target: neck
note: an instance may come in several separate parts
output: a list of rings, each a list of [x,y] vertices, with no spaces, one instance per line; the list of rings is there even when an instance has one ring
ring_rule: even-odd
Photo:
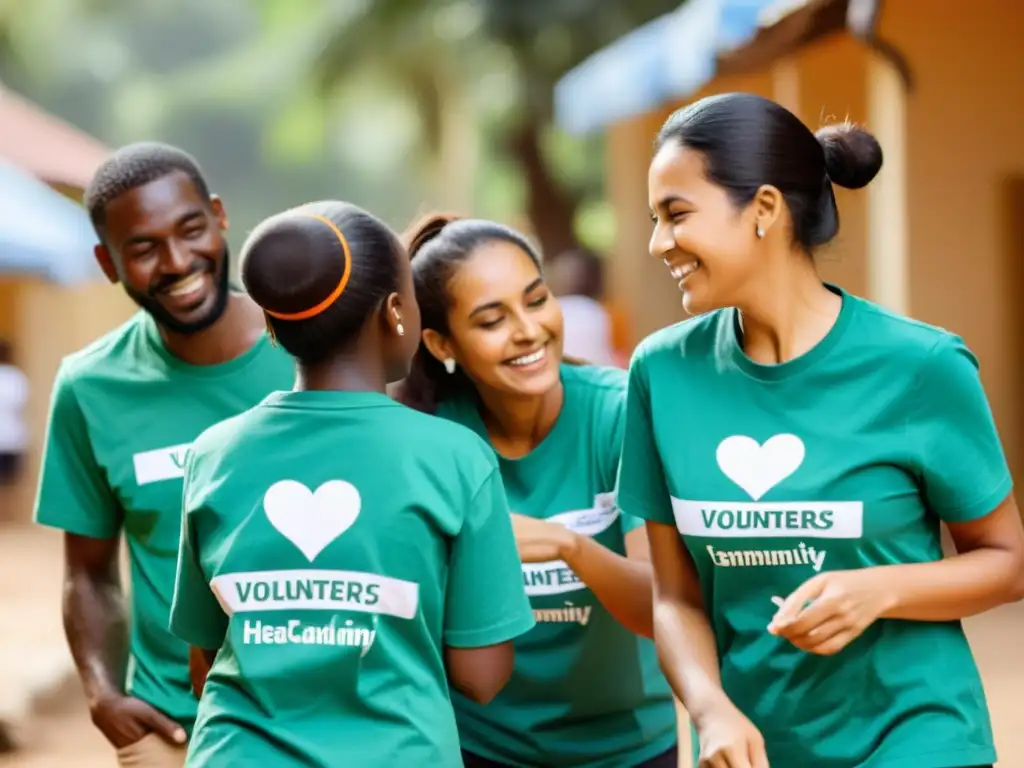
[[[265,323],[262,311],[244,294],[230,293],[223,314],[209,327],[199,332],[188,334],[179,333],[159,326],[160,336],[165,346],[174,356],[191,365],[214,365],[230,361],[247,352],[261,337],[265,330]]]
[[[550,432],[558,418],[564,399],[564,388],[560,380],[557,385],[540,396],[518,397],[492,391],[479,390],[482,406],[482,417],[495,450],[499,453],[510,458],[516,458],[527,454],[539,445]]]
[[[314,365],[299,365],[294,390],[299,391],[337,391],[386,393],[387,378],[382,368],[372,368],[364,365],[365,356],[354,352],[343,352],[322,363]]]
[[[842,299],[825,286],[818,275],[810,258],[800,253],[778,261],[778,266],[768,268],[766,276],[758,281],[757,297],[738,305],[743,333],[742,346],[746,355],[755,362],[768,365],[784,363],[808,352],[826,336],[836,322],[842,305]]]

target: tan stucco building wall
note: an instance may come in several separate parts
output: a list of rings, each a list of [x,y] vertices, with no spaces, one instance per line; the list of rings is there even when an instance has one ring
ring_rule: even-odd
[[[30,516],[53,378],[62,357],[80,348],[126,320],[136,308],[119,287],[98,283],[65,288],[35,280],[0,279],[0,335],[12,341],[18,366],[26,373],[30,383],[30,399],[26,416],[30,428],[31,440],[28,465],[15,492],[1,498],[0,520],[27,520]]]

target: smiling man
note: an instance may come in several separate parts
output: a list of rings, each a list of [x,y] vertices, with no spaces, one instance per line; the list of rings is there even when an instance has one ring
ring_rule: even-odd
[[[168,145],[144,142],[119,149],[97,171],[86,194],[86,203],[100,242],[94,254],[110,282],[119,283],[141,309],[126,324],[63,360],[54,383],[36,511],[37,522],[64,530],[66,564],[63,608],[65,629],[95,723],[117,751],[121,766],[181,768],[196,710],[188,673],[188,648],[167,631],[180,529],[183,465],[190,442],[209,426],[252,407],[272,391],[292,388],[292,361],[269,342],[262,311],[245,296],[229,289],[228,220],[221,201],[211,193],[194,158]],[[127,542],[131,576],[131,609],[127,611],[119,575],[119,548],[122,532]]]

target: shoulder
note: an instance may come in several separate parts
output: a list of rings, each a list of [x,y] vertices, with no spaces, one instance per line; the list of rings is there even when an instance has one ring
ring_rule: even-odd
[[[590,418],[598,420],[615,419],[624,406],[627,383],[627,374],[624,370],[603,366],[562,364],[562,379],[565,390],[565,402],[569,407],[589,412]]]
[[[143,312],[139,311],[124,323],[83,348],[63,358],[60,364],[57,377],[58,383],[66,387],[91,379],[127,373],[125,363],[130,358],[134,357],[139,345],[143,340],[145,316]]]
[[[972,371],[977,372],[979,362],[961,337],[946,329],[904,316],[859,297],[849,297],[856,305],[857,310],[850,334],[850,345],[861,349],[865,357],[875,358],[875,370],[884,370],[887,376],[893,376],[899,371],[910,381],[919,384],[940,376]]]
[[[445,457],[447,466],[460,466],[463,472],[479,477],[480,483],[498,465],[492,448],[482,437],[447,413],[435,415],[427,414],[405,406],[401,406],[395,410],[401,425],[402,442],[408,451],[433,457]]]
[[[912,354],[916,360],[924,360],[945,349],[964,345],[963,341],[955,334],[941,327],[929,324],[897,313],[863,298],[847,294],[848,300],[855,302],[856,310],[854,329],[856,337],[887,353]]]
[[[587,364],[583,365],[563,364],[561,370],[563,384],[568,392],[588,397],[601,398],[614,398],[625,392],[627,380],[626,372],[617,368]]]
[[[258,406],[212,425],[202,432],[190,444],[186,457],[185,469],[186,483],[192,493],[220,475],[223,469],[232,465],[238,446],[246,443],[245,434],[253,418]]]
[[[246,429],[253,417],[253,413],[259,406],[248,410],[219,422],[207,428],[194,439],[190,447],[190,456],[194,458],[201,457],[222,455]]]
[[[632,359],[631,368],[648,369],[669,362],[684,359],[703,361],[711,360],[714,356],[718,342],[723,330],[728,324],[732,315],[730,309],[720,309],[690,318],[655,332],[646,338],[637,346]]]

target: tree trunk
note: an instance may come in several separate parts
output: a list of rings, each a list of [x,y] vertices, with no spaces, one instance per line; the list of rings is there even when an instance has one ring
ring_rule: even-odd
[[[436,204],[443,209],[454,211],[467,216],[472,216],[476,213],[474,195],[480,148],[479,132],[473,103],[463,81],[456,77],[447,77],[441,81],[440,93],[439,130],[436,162],[433,182]]]
[[[544,157],[541,146],[540,126],[545,122],[530,114],[518,127],[513,128],[508,140],[508,151],[521,168],[526,184],[526,213],[532,226],[534,235],[539,242],[545,257],[549,258],[564,250],[579,246],[573,231],[573,218],[578,202],[572,194],[563,187],[553,175]]]

